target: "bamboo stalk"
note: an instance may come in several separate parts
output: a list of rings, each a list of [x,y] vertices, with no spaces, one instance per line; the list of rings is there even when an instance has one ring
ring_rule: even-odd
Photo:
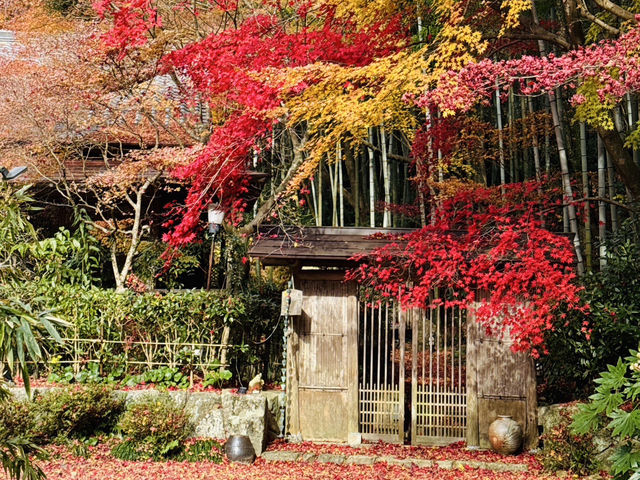
[[[535,176],[538,181],[540,180],[541,176],[540,155],[540,151],[539,147],[538,142],[537,132],[533,132],[532,139],[534,162]],[[528,103],[529,112],[532,116],[534,112],[533,101],[531,97],[527,97]]]
[[[580,122],[580,136],[581,158],[583,193],[585,199],[589,197],[588,157],[587,155],[586,132],[585,122]],[[584,216],[585,238],[585,247],[586,267],[587,271],[592,271],[592,244],[590,206],[590,202],[584,202]]]
[[[354,169],[355,173],[354,178],[354,194],[355,222],[356,227],[360,225],[360,183],[359,160],[359,156],[355,151],[353,156],[354,162]]]
[[[337,226],[338,219],[337,204],[337,171],[336,167],[337,163],[332,167],[329,156],[327,156],[327,163],[329,175],[330,185],[331,190],[332,210],[332,226]],[[335,168],[335,174],[333,173]]]
[[[500,96],[499,83],[498,78],[496,78],[495,95],[496,99],[495,101],[496,105],[497,121],[498,132],[499,154],[499,161],[500,181],[503,195],[504,193],[504,186],[506,182],[506,176],[504,160],[505,160],[504,155],[503,130]]]
[[[570,230],[574,235],[573,241],[577,262],[577,270],[579,275],[584,275],[584,265],[578,228],[578,224],[577,219],[569,171],[568,159],[563,137],[563,131],[558,112],[554,91],[549,91],[548,94],[552,117],[554,129],[560,162],[563,189],[565,200],[568,204],[566,208]]]
[[[613,200],[615,196],[614,172],[612,163],[607,152],[605,152],[606,161],[607,165],[608,189],[609,193],[609,199]],[[610,203],[610,211],[612,233],[618,231],[618,222],[617,209],[614,203]]]
[[[339,225],[344,228],[344,203],[343,180],[342,149],[340,141],[338,142],[337,147],[337,159],[338,179],[338,184],[339,206]]]
[[[387,154],[387,146],[385,130],[384,126],[381,126],[379,130],[382,156],[382,169],[383,177],[384,199],[385,202],[383,216],[383,228],[387,228],[391,225],[390,216],[389,205],[391,201],[390,196],[389,164]]]
[[[604,201],[600,200],[598,203],[598,220],[599,226],[598,230],[599,242],[599,258],[600,268],[603,269],[606,265],[606,246],[605,242],[606,238],[606,206]],[[600,198],[605,198],[606,194],[606,182],[605,178],[606,172],[606,168],[605,151],[603,143],[599,134],[597,137],[597,143],[598,179],[598,194]]]
[[[373,150],[370,146],[368,149],[369,157],[369,207],[370,227],[375,227],[375,183],[374,178],[375,174],[374,165],[374,154]],[[373,129],[369,127],[369,143],[373,145]]]
[[[323,186],[323,169],[322,158],[320,158],[318,168],[318,226],[323,226],[323,198],[322,194]]]

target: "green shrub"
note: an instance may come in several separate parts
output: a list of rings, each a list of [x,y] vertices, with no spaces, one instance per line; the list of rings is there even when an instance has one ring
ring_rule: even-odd
[[[190,380],[188,375],[182,372],[178,368],[164,367],[154,369],[145,371],[144,373],[137,375],[125,377],[122,382],[125,385],[130,387],[142,384],[152,384],[160,388],[172,388],[187,389],[190,385]]]
[[[30,406],[31,404],[25,401],[17,401],[13,397],[0,402],[0,443],[4,440],[11,438],[27,438],[31,435],[31,431],[34,423],[33,412]]]
[[[111,387],[95,384],[85,386],[77,386],[50,390],[35,399],[32,407],[34,422],[32,434],[39,442],[49,442],[59,437],[71,438],[76,437],[88,437],[102,432],[106,433],[111,432],[124,409],[124,397],[116,394]]]
[[[265,372],[265,364],[279,368],[282,334],[273,330],[279,328],[278,291],[269,286],[264,286],[261,291],[253,293],[238,293],[231,296],[228,292],[199,290],[161,293],[153,292],[138,294],[131,292],[120,293],[110,290],[63,285],[41,285],[34,283],[22,283],[19,288],[0,284],[0,298],[18,298],[32,302],[35,310],[55,309],[55,315],[73,324],[62,336],[86,339],[98,339],[104,342],[68,342],[63,345],[54,345],[50,352],[55,360],[47,374],[54,373],[53,380],[65,382],[98,381],[97,377],[120,381],[129,375],[143,374],[140,366],[150,360],[150,354],[154,363],[174,366],[183,374],[202,373],[197,364],[206,364],[207,370],[212,370],[220,366],[220,358],[212,357],[219,354],[219,349],[203,347],[197,344],[220,344],[226,326],[230,327],[229,343],[234,346],[227,351],[227,362],[238,367],[243,378],[250,378],[259,372]],[[71,361],[79,358],[87,362],[80,374],[64,367]],[[186,344],[182,349],[154,347],[153,343]],[[148,348],[134,342],[151,342]],[[267,337],[271,338],[271,342],[262,342]]]
[[[140,442],[128,439],[115,445],[112,450],[112,455],[122,460],[135,461],[146,460],[150,458],[157,460],[168,460],[193,462],[206,461],[220,463],[223,457],[222,447],[217,441],[210,439],[203,439],[191,441],[174,447],[175,442],[170,442],[164,454],[161,449],[157,450],[154,445],[148,442]]]
[[[171,459],[177,461],[186,461],[190,462],[203,461],[208,461],[218,463],[222,462],[223,454],[221,444],[212,439],[202,439],[191,442],[187,442],[184,447]]]
[[[545,432],[541,439],[543,447],[539,455],[539,459],[545,471],[554,472],[561,470],[568,471],[580,476],[594,474],[598,469],[598,463],[595,458],[596,454],[596,448],[591,434],[579,435],[572,433],[570,427],[572,421],[571,413],[561,410],[559,423],[549,432]]]
[[[220,369],[207,373],[203,381],[203,387],[210,387],[208,386],[217,387],[221,387],[224,383],[230,381],[233,375],[229,370],[224,369]]]
[[[629,479],[636,480],[640,478],[640,354],[634,350],[630,350],[631,355],[624,360],[619,359],[615,366],[609,365],[607,371],[602,373],[596,381],[596,392],[590,396],[590,402],[580,406],[579,411],[574,417],[572,427],[575,432],[581,434],[600,431],[606,429],[614,440],[618,441],[619,446],[611,457],[612,463],[612,473],[616,479]]]
[[[616,234],[607,240],[607,266],[602,271],[590,273],[581,278],[584,289],[581,295],[583,301],[592,307],[589,316],[568,312],[565,325],[559,325],[557,329],[546,333],[546,344],[550,353],[538,361],[541,374],[538,383],[541,387],[540,396],[541,403],[556,403],[587,398],[593,391],[594,379],[610,364],[615,364],[621,353],[636,347],[640,332],[639,314],[640,310],[640,240],[637,233],[639,224],[630,220],[622,225]]]
[[[193,426],[189,416],[182,407],[178,405],[167,395],[149,396],[129,406],[119,422],[118,427],[125,440],[122,444],[113,449],[113,453],[116,457],[124,459],[157,458],[167,457],[180,450],[184,442],[193,431]]]

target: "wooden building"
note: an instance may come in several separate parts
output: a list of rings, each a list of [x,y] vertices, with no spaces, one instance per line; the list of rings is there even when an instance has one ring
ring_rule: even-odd
[[[286,231],[273,227],[261,228],[251,254],[265,265],[286,265],[291,266],[295,289],[303,291],[302,314],[292,318],[287,369],[288,423],[287,433],[302,440],[331,441],[357,443],[362,440],[382,440],[386,442],[437,445],[466,441],[469,446],[489,447],[487,427],[499,415],[510,415],[521,424],[525,433],[525,448],[533,448],[537,445],[536,390],[533,361],[528,355],[511,353],[509,341],[487,337],[474,321],[472,309],[466,312],[456,308],[445,308],[403,311],[393,301],[372,305],[360,300],[357,283],[344,281],[345,270],[355,265],[350,259],[354,254],[368,252],[389,242],[388,234],[401,234],[409,231],[360,228],[329,228],[317,227]]]

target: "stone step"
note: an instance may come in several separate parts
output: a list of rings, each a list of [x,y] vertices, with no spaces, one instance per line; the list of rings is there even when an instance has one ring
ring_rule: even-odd
[[[497,472],[525,472],[529,469],[527,464],[476,461],[472,460],[434,460],[415,458],[400,458],[389,456],[350,455],[330,454],[318,454],[290,451],[266,451],[260,457],[266,461],[271,462],[312,462],[354,465],[372,465],[376,463],[384,463],[407,467],[429,468],[436,467],[449,470],[462,469],[472,469],[487,470]]]

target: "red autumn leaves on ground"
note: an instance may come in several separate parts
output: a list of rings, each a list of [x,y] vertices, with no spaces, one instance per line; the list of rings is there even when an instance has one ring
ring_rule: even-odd
[[[515,464],[527,464],[531,470],[539,470],[540,466],[534,455],[523,453],[513,456],[502,455],[492,451],[480,451],[468,450],[463,441],[443,447],[409,446],[381,442],[373,443],[365,443],[359,447],[352,447],[347,445],[331,444],[323,444],[308,442],[294,443],[278,440],[269,445],[267,451],[289,451],[315,454],[362,455],[381,457],[390,456],[401,459],[414,458],[438,461],[443,460],[469,460],[485,462],[495,462]]]
[[[134,462],[117,460],[110,456],[108,448],[103,445],[89,448],[90,454],[88,458],[76,457],[67,450],[59,447],[54,449],[51,459],[41,463],[49,480],[70,480],[74,479],[109,480],[197,480],[213,479],[220,480],[265,480],[344,479],[382,479],[405,480],[423,479],[436,480],[534,480],[548,477],[536,470],[529,472],[496,472],[484,470],[463,469],[449,470],[434,468],[409,468],[378,463],[371,466],[341,465],[313,462],[269,463],[259,458],[253,465],[232,464],[225,461],[220,464],[208,462]],[[536,465],[529,454],[516,457],[504,457],[486,452],[467,452],[458,446],[444,448],[408,447],[381,444],[371,446],[367,451],[375,454],[401,456],[404,450],[408,456],[422,456],[435,459],[461,459],[468,457],[474,460],[527,462],[532,468]],[[302,443],[291,447],[319,453],[323,449],[336,453],[344,453],[350,448],[325,445],[317,445]],[[362,455],[361,449],[351,449]],[[334,452],[331,448],[342,449]]]

